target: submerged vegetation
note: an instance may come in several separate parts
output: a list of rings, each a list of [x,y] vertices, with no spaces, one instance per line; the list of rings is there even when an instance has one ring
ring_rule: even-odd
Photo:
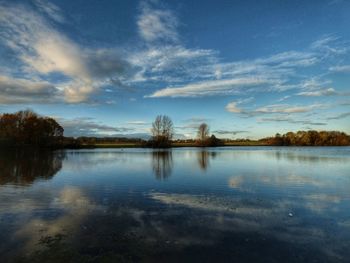
[[[204,147],[227,146],[346,146],[350,145],[350,136],[343,132],[335,131],[307,131],[289,132],[282,135],[278,133],[273,137],[264,138],[259,140],[241,139],[219,139],[214,134],[210,135],[210,130],[208,124],[203,123],[198,126],[197,139],[181,139],[173,140],[174,134],[174,126],[170,117],[165,115],[158,115],[152,125],[151,131],[152,137],[148,141],[140,138],[102,137],[65,137],[63,128],[54,118],[41,116],[30,110],[23,110],[12,114],[8,113],[0,115],[0,146],[5,147],[21,147],[25,146],[53,148],[90,148],[139,147],[165,148],[174,147]]]

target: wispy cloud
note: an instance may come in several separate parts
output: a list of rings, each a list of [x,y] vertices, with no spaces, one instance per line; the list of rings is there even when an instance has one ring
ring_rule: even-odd
[[[292,67],[302,67],[309,66],[316,62],[316,58],[310,58],[311,54],[307,54],[293,52],[278,54],[269,58],[259,59],[251,61],[246,61],[230,63],[220,63],[216,62],[209,65],[196,67],[196,70],[190,69],[186,72],[186,76],[193,74],[192,79],[202,79],[202,81],[189,84],[179,87],[168,87],[156,91],[147,97],[192,97],[201,96],[224,95],[231,94],[241,90],[247,93],[263,91],[282,91],[294,88],[302,88],[294,84],[295,85],[287,84],[290,76],[295,75],[295,71]],[[255,86],[260,85],[259,89],[243,89],[248,85]],[[220,72],[219,77],[223,79],[218,79],[218,69]]]
[[[280,102],[284,101],[290,98],[292,96],[289,95],[285,95],[287,96],[284,96],[276,101]]]
[[[6,76],[0,76],[0,104],[18,104],[35,102],[40,103],[51,103],[58,99],[59,91],[53,85],[48,82],[44,81],[39,81],[31,80],[16,78],[16,79]]]
[[[297,93],[297,95],[302,96],[331,96],[339,94],[332,88],[328,88],[328,89],[313,91],[309,91],[301,92]]]
[[[121,135],[121,133],[129,133],[134,132],[134,128],[126,127],[119,127],[103,124],[97,122],[92,118],[80,118],[70,119],[60,118],[56,118],[65,130],[65,135],[74,137],[79,136],[112,136]]]
[[[210,118],[198,117],[192,117],[182,120],[182,123],[184,124],[174,127],[178,130],[186,130],[193,135],[193,131],[194,132],[198,131],[199,126],[203,123],[205,123],[210,124],[211,120]],[[189,134],[188,135],[189,137]]]
[[[323,126],[328,124],[324,122],[318,122],[306,119],[294,119],[293,117],[287,116],[275,116],[273,117],[268,117],[260,118],[259,117],[258,122],[285,122],[293,124],[298,124],[316,126]]]
[[[136,68],[138,69],[133,76],[126,81],[131,84],[140,84],[147,85],[150,83],[185,83],[190,80],[199,79],[203,79],[202,72],[193,69],[199,69],[206,65],[211,65],[217,63],[217,56],[218,52],[210,49],[190,48],[185,47],[182,42],[178,30],[179,22],[177,16],[170,10],[165,8],[161,8],[157,1],[143,1],[140,5],[140,11],[136,22],[142,45],[138,50],[131,52],[127,55],[127,61]]]
[[[311,44],[311,49],[316,50],[320,52],[322,52],[323,57],[326,57],[336,55],[340,55],[344,54],[349,51],[349,48],[341,43],[335,45],[339,39],[339,37],[332,35],[326,35],[321,38],[315,41]]]
[[[183,120],[183,122],[188,123],[198,123],[209,122],[210,120],[209,118],[201,117],[193,117]]]
[[[247,98],[242,98],[237,100],[237,104],[246,104],[250,103],[256,99],[253,97],[249,97]]]
[[[335,90],[329,77],[329,72],[349,72],[349,65],[335,64],[333,58],[339,58],[350,50],[340,37],[331,35],[324,36],[302,49],[269,54],[251,59],[237,60],[223,59],[218,50],[198,48],[194,46],[189,46],[181,39],[179,27],[183,25],[175,13],[157,1],[142,1],[139,7],[135,23],[137,27],[135,32],[139,37],[138,43],[128,48],[117,47],[103,48],[82,45],[63,32],[62,23],[69,24],[58,6],[43,0],[33,0],[32,4],[24,5],[9,2],[0,6],[0,34],[1,44],[6,46],[8,53],[14,54],[13,59],[18,65],[12,70],[10,66],[4,65],[7,69],[0,74],[0,103],[52,103],[59,102],[79,103],[89,101],[100,92],[108,92],[108,97],[102,100],[107,104],[115,104],[111,87],[119,87],[125,89],[132,87],[133,91],[146,93],[145,98],[160,98],[169,97],[176,98],[239,95],[243,97],[226,104],[226,110],[244,117],[248,117],[267,114],[298,114],[310,112],[325,107],[319,104],[303,105],[282,104],[282,101],[295,96],[315,97],[347,94],[340,89]],[[248,105],[262,93],[275,95],[277,92],[284,93],[278,104],[259,107]],[[63,76],[53,79],[53,75]],[[327,68],[318,66],[326,64]]]
[[[183,82],[189,79],[196,78],[193,71],[193,68],[200,67],[204,64],[208,64],[215,63],[215,57],[213,56],[216,52],[204,49],[188,49],[180,45],[160,45],[154,45],[142,50],[129,54],[127,59],[130,64],[140,69],[128,82],[133,83],[160,82],[173,83]]]
[[[260,113],[286,113],[302,113],[309,112],[315,109],[325,108],[324,107],[326,106],[322,104],[315,104],[303,106],[299,106],[284,104],[277,104],[275,105],[270,105],[262,107],[256,109],[255,112]]]
[[[178,21],[176,16],[169,10],[165,9],[161,9],[157,7],[150,1],[145,1],[141,3],[141,11],[137,21],[140,36],[148,42],[159,41],[157,40],[166,41],[170,41],[177,42],[179,37],[177,31]]]
[[[145,121],[128,121],[127,124],[132,125],[137,125],[141,126],[151,124]]]
[[[316,77],[311,77],[307,79],[301,81],[299,85],[298,85],[301,90],[305,91],[309,91],[318,90],[324,88],[332,83],[330,80],[326,79],[322,79],[318,76],[314,76]]]
[[[115,50],[95,49],[83,48],[52,26],[48,20],[37,12],[21,5],[5,5],[0,7],[0,18],[1,26],[0,37],[10,50],[16,54],[17,61],[22,62],[21,74],[33,78],[44,79],[52,73],[60,73],[67,77],[64,81],[53,83],[61,92],[67,102],[75,103],[87,100],[91,94],[95,92],[107,81],[111,78],[117,78],[125,72],[128,66],[127,62],[120,58],[119,54]],[[59,9],[43,1],[34,2],[48,13],[50,18],[55,17],[58,22]]]
[[[40,11],[44,13],[52,19],[57,22],[61,23],[65,22],[65,18],[64,17],[61,13],[61,9],[58,6],[47,0],[33,0],[34,4],[37,6]]]
[[[328,105],[324,104],[297,105],[281,104],[274,104],[258,107],[254,109],[250,108],[244,108],[240,107],[238,101],[232,101],[226,105],[226,111],[238,114],[243,117],[252,117],[260,115],[274,115],[278,114],[283,116],[281,117],[277,117],[275,121],[283,121],[287,119],[284,115],[300,114],[305,113],[311,112],[315,110],[324,109],[328,107]]]
[[[214,134],[225,135],[235,135],[245,133],[249,133],[249,131],[241,130],[214,130],[213,132]]]
[[[329,68],[330,71],[333,72],[349,73],[350,73],[350,65],[343,65],[339,66],[334,66]]]
[[[252,87],[256,86],[261,85],[273,84],[275,82],[272,80],[261,78],[233,78],[235,79],[214,80],[196,83],[174,88],[170,87],[160,90],[159,90],[148,96],[152,98],[161,97],[192,97],[212,95],[232,94],[236,94],[240,92],[242,88],[248,87]]]
[[[331,116],[326,118],[326,120],[337,120],[349,117],[350,116],[350,112],[346,112],[342,113],[339,113],[341,114]]]
[[[287,51],[256,59],[228,62],[222,63],[219,58],[218,53],[212,50],[203,50],[197,53],[193,50],[190,50],[199,56],[195,57],[188,56],[188,60],[181,59],[174,63],[158,63],[163,66],[167,64],[167,67],[154,67],[152,73],[156,72],[160,68],[168,70],[161,71],[163,82],[168,80],[171,84],[183,81],[184,85],[169,85],[154,92],[146,97],[189,97],[212,96],[234,94],[242,90],[246,94],[257,92],[280,92],[293,89],[299,90],[301,94],[312,96],[305,92],[324,89],[332,82],[328,79],[326,79],[324,74],[319,74],[311,77],[303,74],[302,70],[307,67],[312,67],[320,63],[325,61],[332,56],[340,56],[348,51],[345,45],[336,37],[330,36],[325,36],[310,44],[310,46],[303,51]],[[246,89],[249,82],[253,85],[260,85],[255,89]],[[169,78],[169,72],[180,72],[181,74]],[[329,87],[327,92],[320,92],[324,95],[330,95],[331,91]],[[264,83],[252,83],[252,80],[264,81]],[[165,62],[173,61],[166,56]],[[211,63],[202,63],[207,60]],[[164,52],[158,51],[159,55]],[[318,93],[314,92],[314,97]],[[161,58],[156,61],[162,61]]]

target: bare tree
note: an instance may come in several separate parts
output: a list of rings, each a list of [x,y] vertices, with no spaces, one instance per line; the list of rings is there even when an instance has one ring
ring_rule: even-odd
[[[155,138],[159,137],[160,135],[161,137],[162,131],[162,116],[160,115],[158,115],[155,120],[152,124],[152,136]]]
[[[208,139],[209,137],[209,126],[205,123],[203,123],[199,126],[197,135],[199,140],[203,142],[204,141]]]
[[[159,147],[166,147],[170,145],[170,140],[172,139],[174,132],[173,123],[169,116],[163,115],[158,115],[155,120],[152,124],[152,130],[151,128],[153,139],[152,137],[153,145]]]
[[[171,140],[173,136],[174,131],[173,127],[173,123],[169,116],[163,115],[162,122],[162,136],[164,136],[167,140]]]

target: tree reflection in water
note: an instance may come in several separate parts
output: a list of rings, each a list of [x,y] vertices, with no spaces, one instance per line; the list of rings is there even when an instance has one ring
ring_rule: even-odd
[[[163,180],[166,179],[171,176],[173,165],[173,163],[172,152],[168,150],[164,150],[162,151],[156,151],[152,152],[152,166],[155,177],[159,180]]]
[[[216,154],[215,152],[208,152],[208,151],[204,149],[202,150],[197,152],[197,158],[199,167],[204,171],[207,170],[210,164],[209,158],[210,156],[213,160],[215,158]]]
[[[62,167],[62,161],[66,154],[62,151],[55,151],[39,149],[0,149],[0,185],[10,184],[24,186],[31,185],[36,179],[51,179]]]
[[[207,170],[209,163],[209,155],[208,151],[204,150],[200,150],[202,151],[198,151],[197,154],[198,164],[202,171],[203,170]]]

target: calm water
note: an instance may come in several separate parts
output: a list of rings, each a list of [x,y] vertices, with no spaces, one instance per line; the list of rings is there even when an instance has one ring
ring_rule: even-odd
[[[208,262],[350,262],[350,147],[301,148],[237,147],[236,148],[176,149],[169,151],[157,151],[146,149],[114,149],[82,150],[59,152],[0,152],[0,262]]]

